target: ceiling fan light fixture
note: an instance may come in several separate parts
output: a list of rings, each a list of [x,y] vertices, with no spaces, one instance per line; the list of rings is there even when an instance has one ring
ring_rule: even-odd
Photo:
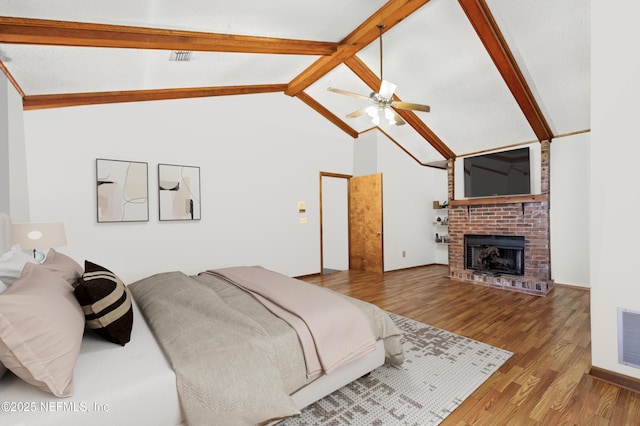
[[[397,124],[393,113],[390,108],[385,108],[385,117],[388,121],[389,125],[395,125]]]
[[[371,105],[366,108],[366,112],[369,116],[371,119],[373,124],[377,126],[380,122],[380,117],[379,113],[378,108],[372,105]]]
[[[386,80],[382,80],[379,92],[379,96],[380,96],[385,99],[391,99],[397,87],[398,86]]]
[[[382,51],[382,35],[385,25],[377,25],[380,32],[380,76],[381,84],[378,92],[372,92],[367,96],[330,87],[326,90],[353,97],[367,100],[375,105],[361,108],[351,113],[347,114],[347,118],[355,118],[367,113],[371,118],[374,125],[379,125],[380,121],[380,112],[384,110],[384,116],[388,120],[389,124],[398,126],[406,123],[398,113],[394,109],[430,112],[430,106],[404,102],[394,99],[394,92],[398,86],[384,79],[382,73],[382,66],[383,62]]]

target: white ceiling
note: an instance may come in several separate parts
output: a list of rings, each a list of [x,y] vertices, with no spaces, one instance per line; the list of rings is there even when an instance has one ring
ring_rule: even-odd
[[[457,156],[537,140],[536,134],[458,1],[450,0],[431,0],[401,22],[389,29],[383,36],[383,77],[399,86],[395,93],[404,101],[431,105],[431,113],[415,112],[416,116]],[[170,50],[33,45],[0,41],[0,60],[25,96],[180,88],[280,84],[288,84],[317,60],[320,56],[213,52],[194,51],[190,62],[169,62]],[[378,0],[303,2],[299,0],[273,0],[260,2],[243,0],[135,0],[1,0],[0,5],[0,37],[4,17],[29,18],[193,31],[339,43],[388,2]],[[476,0],[488,7],[553,137],[590,130],[590,0]],[[365,106],[367,101],[326,91],[330,86],[366,95],[372,90],[347,66],[340,64],[303,91],[359,133],[372,127],[366,115],[355,119],[343,118],[346,114]],[[425,163],[442,160],[443,156],[412,125],[389,126],[384,121],[379,127],[419,161]],[[376,75],[380,69],[378,39],[356,54]]]

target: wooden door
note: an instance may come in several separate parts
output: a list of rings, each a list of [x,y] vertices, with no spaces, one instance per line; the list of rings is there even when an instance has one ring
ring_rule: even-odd
[[[350,235],[350,269],[381,273],[383,273],[383,234],[382,187],[382,173],[371,175],[352,177],[349,184],[349,213]]]

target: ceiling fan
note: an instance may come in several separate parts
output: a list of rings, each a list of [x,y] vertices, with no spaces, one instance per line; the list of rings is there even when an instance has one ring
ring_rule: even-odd
[[[406,123],[394,109],[410,110],[428,112],[430,111],[430,107],[426,105],[397,101],[392,98],[397,85],[383,79],[382,66],[382,33],[385,27],[384,25],[377,25],[380,32],[380,73],[381,85],[378,92],[371,92],[369,96],[362,95],[355,93],[331,87],[330,86],[327,90],[337,93],[370,101],[373,105],[366,106],[351,113],[346,116],[348,118],[354,118],[366,113],[370,116],[374,125],[379,125],[381,112],[388,121],[390,125],[402,125]]]

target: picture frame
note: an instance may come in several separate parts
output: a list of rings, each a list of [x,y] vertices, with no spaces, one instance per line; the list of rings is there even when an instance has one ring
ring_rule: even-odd
[[[148,222],[149,218],[148,183],[148,164],[144,162],[107,159],[96,159],[96,169],[97,223],[120,222]]]
[[[201,220],[201,207],[200,168],[197,166],[193,166],[169,164],[158,164],[158,177],[159,221],[180,221]]]

